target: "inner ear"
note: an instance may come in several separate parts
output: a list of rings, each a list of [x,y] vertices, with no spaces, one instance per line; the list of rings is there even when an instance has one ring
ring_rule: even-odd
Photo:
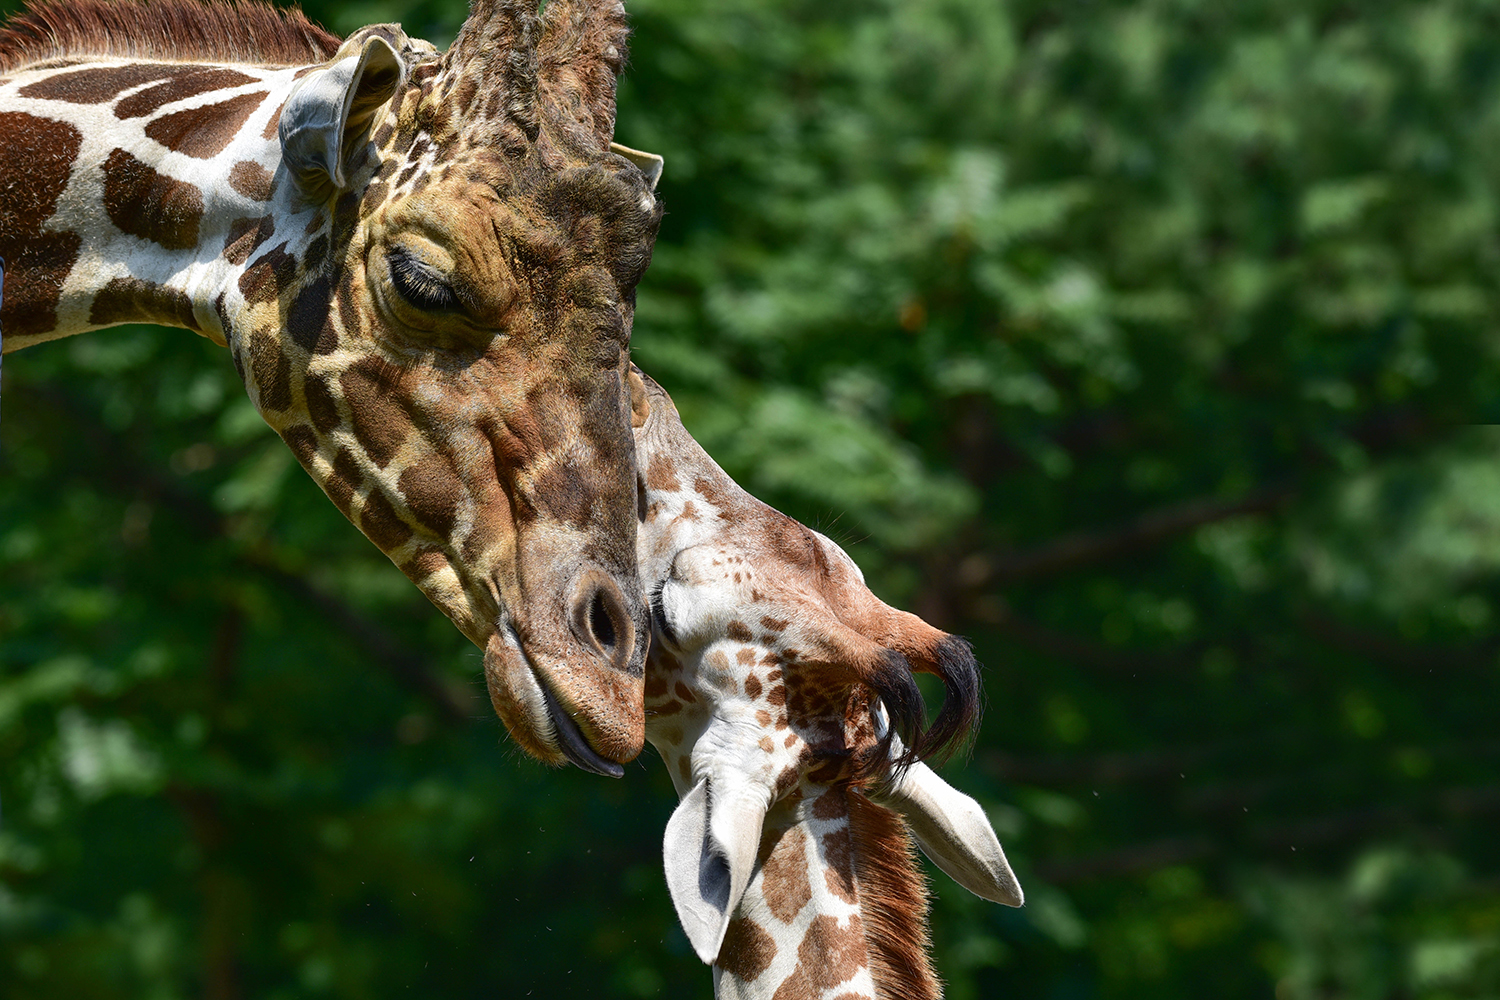
[[[377,113],[399,90],[404,82],[405,66],[389,41],[378,34],[348,39],[329,64],[308,74],[296,84],[289,96],[278,127],[284,161],[307,199],[316,201],[348,186],[348,178],[358,163]]]
[[[633,164],[641,171],[647,182],[650,189],[654,192],[663,169],[664,161],[660,155],[633,149],[613,141],[610,145],[610,151],[622,156]]]

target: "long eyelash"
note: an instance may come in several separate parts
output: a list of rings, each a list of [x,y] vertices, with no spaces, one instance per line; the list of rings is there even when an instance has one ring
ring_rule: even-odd
[[[392,282],[399,294],[415,307],[429,311],[440,312],[459,310],[461,304],[455,291],[403,248],[395,247],[388,252],[387,260]]]
[[[679,645],[677,637],[667,621],[662,598],[665,585],[664,581],[655,588],[651,596],[650,605],[656,628],[668,642],[675,646]]]

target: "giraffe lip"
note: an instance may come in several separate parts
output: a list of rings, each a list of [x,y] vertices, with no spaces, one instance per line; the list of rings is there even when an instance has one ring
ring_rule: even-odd
[[[547,710],[554,724],[559,749],[568,760],[580,769],[605,776],[618,778],[624,776],[624,769],[620,764],[603,758],[590,746],[577,725],[562,708],[546,684],[538,677],[538,684],[541,690]]]

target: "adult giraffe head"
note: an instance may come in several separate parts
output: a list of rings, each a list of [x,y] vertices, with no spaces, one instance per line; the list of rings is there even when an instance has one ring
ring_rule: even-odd
[[[40,163],[45,181],[0,204],[1,249],[18,265],[6,305],[7,350],[94,327],[150,319],[193,328],[229,347],[253,402],[337,506],[483,651],[492,702],[517,742],[540,759],[613,774],[643,746],[642,668],[649,632],[635,561],[636,476],[626,379],[635,287],[648,263],[661,212],[653,193],[660,160],[613,145],[615,77],[626,55],[624,12],[617,2],[479,0],[446,54],[390,25],[368,26],[341,43],[302,19],[250,2],[46,0],[11,21],[0,35],[0,154]]]

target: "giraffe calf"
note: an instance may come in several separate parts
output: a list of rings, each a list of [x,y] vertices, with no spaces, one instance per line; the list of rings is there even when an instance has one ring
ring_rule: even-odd
[[[641,476],[640,567],[651,600],[654,631],[646,672],[646,736],[663,756],[681,800],[668,825],[664,849],[669,888],[687,936],[702,960],[713,964],[718,997],[936,997],[941,993],[927,957],[926,888],[911,852],[911,837],[941,869],[983,898],[1019,906],[1023,895],[990,824],[975,801],[952,788],[918,758],[947,752],[974,725],[978,698],[977,666],[966,643],[880,601],[869,591],[857,566],[835,543],[747,495],[689,436],[665,392],[645,378],[634,384],[637,455]],[[932,672],[944,681],[946,701],[928,729],[912,671]]]

